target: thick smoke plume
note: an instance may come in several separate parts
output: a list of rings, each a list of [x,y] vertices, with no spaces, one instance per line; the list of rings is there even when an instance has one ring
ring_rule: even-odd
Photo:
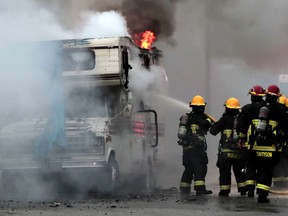
[[[187,0],[120,0],[116,1],[110,0],[102,1],[104,0],[82,0],[81,2],[76,0],[68,0],[64,1],[58,0],[48,1],[36,1],[41,5],[46,8],[48,7],[55,15],[61,25],[68,29],[76,29],[83,24],[85,20],[83,15],[89,11],[92,12],[100,12],[114,10],[122,14],[125,18],[129,32],[132,36],[139,33],[149,30],[153,31],[157,37],[164,39],[169,39],[172,37],[175,30],[175,17],[176,6],[178,2],[183,2]]]

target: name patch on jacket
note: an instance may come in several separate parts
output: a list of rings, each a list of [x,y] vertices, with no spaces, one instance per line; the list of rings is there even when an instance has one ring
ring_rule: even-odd
[[[242,155],[238,153],[227,153],[227,158],[236,158],[234,159],[242,158]]]
[[[272,157],[272,152],[268,152],[258,151],[256,152],[257,156],[258,157]]]

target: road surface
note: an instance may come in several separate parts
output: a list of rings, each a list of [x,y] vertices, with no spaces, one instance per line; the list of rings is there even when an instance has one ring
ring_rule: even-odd
[[[188,199],[181,199],[176,188],[166,189],[160,189],[153,192],[144,192],[132,193],[123,191],[117,194],[95,194],[76,196],[59,195],[52,198],[49,194],[44,194],[37,200],[27,200],[9,199],[2,197],[0,201],[0,216],[9,215],[34,216],[38,215],[45,216],[59,215],[80,216],[92,215],[107,216],[120,216],[135,215],[139,216],[150,215],[164,216],[197,215],[207,216],[244,215],[248,215],[259,216],[275,214],[280,215],[287,215],[288,210],[287,195],[282,195],[270,194],[270,204],[257,204],[257,197],[253,198],[243,197],[232,191],[231,197],[222,197],[217,196],[218,190],[217,185],[212,185],[213,194],[205,196],[196,196],[193,191]]]

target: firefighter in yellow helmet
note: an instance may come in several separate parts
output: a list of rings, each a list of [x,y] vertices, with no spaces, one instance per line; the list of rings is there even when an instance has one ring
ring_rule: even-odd
[[[273,179],[273,190],[283,190],[288,188],[288,150],[287,141],[286,141],[282,148],[282,152],[281,152],[279,161],[277,165],[276,165],[274,169]],[[286,111],[287,116],[288,114],[288,98],[284,95],[283,95],[279,97],[278,101],[281,105]]]
[[[278,99],[278,102],[284,106],[286,107],[287,101],[287,97],[285,95],[281,95]]]
[[[243,134],[247,134],[247,139],[249,152],[246,169],[246,179],[245,184],[249,194],[252,196],[256,184],[258,199],[258,203],[270,203],[268,197],[272,181],[274,167],[279,159],[279,151],[284,140],[287,140],[288,132],[288,118],[285,110],[277,101],[280,96],[281,96],[279,87],[276,85],[270,85],[265,92],[265,103],[256,103],[247,110],[247,114],[243,116],[241,124],[239,124],[239,132]]]
[[[231,189],[231,169],[233,169],[234,174],[237,184],[238,192],[242,195],[246,195],[245,180],[245,174],[243,171],[245,164],[243,150],[239,148],[238,143],[238,135],[236,131],[237,118],[239,111],[241,107],[238,99],[232,97],[227,99],[224,105],[225,106],[225,110],[221,118],[210,127],[210,133],[215,136],[220,133],[221,133],[218,150],[218,159],[216,164],[219,169],[220,176],[219,181],[220,189],[219,196],[229,196]]]
[[[178,144],[183,147],[183,158],[182,162],[185,169],[182,175],[180,186],[181,195],[185,197],[190,194],[191,190],[191,184],[194,179],[194,190],[196,191],[196,195],[204,195],[213,193],[211,190],[207,190],[205,184],[205,179],[207,172],[208,159],[206,151],[207,151],[207,145],[205,136],[207,133],[213,122],[213,118],[208,116],[204,113],[206,104],[204,98],[199,95],[195,95],[192,99],[189,105],[192,109],[191,112],[181,116],[180,121],[178,133],[178,137],[179,139]]]

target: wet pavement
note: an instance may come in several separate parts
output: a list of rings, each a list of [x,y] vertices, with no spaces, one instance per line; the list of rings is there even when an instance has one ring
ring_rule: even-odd
[[[288,209],[288,195],[280,195],[270,194],[270,203],[266,204],[261,204],[257,203],[257,196],[250,198],[233,193],[228,197],[219,197],[216,186],[214,186],[212,195],[198,196],[193,193],[185,199],[181,198],[176,188],[162,189],[161,188],[153,192],[139,192],[137,193],[123,192],[116,194],[92,194],[75,197],[68,195],[60,196],[48,199],[45,199],[45,194],[43,194],[43,199],[35,200],[28,200],[6,199],[2,198],[0,202],[0,215],[27,215],[31,216],[38,215],[67,215],[71,216],[78,215],[117,215],[121,216],[132,215],[157,215],[161,216],[176,215],[227,215],[238,215],[242,214],[249,215],[269,215],[274,214],[283,215],[287,215]]]

